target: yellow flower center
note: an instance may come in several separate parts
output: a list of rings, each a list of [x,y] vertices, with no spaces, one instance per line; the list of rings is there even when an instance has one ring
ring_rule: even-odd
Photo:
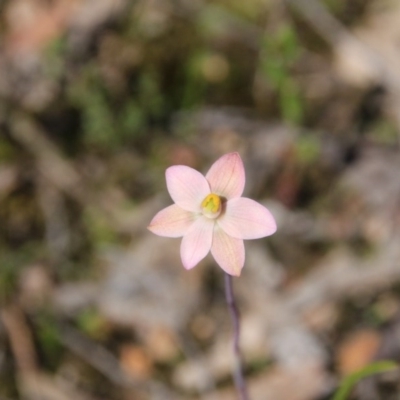
[[[203,200],[201,205],[202,207],[202,211],[205,216],[212,219],[216,218],[220,215],[221,211],[221,198],[217,195],[213,193],[212,193],[208,195],[207,195],[204,200]]]

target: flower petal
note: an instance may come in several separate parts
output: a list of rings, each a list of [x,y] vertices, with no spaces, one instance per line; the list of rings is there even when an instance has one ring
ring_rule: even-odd
[[[166,180],[169,193],[174,202],[179,206],[185,210],[195,212],[201,212],[201,202],[210,192],[210,188],[208,183],[204,176],[199,172],[187,166],[178,165],[170,167],[166,170]]]
[[[245,250],[243,240],[231,237],[220,228],[217,225],[214,230],[213,241],[211,249],[211,252],[218,265],[227,273],[234,276],[239,276],[243,267],[245,258]]]
[[[215,221],[200,216],[193,224],[187,233],[183,237],[181,245],[181,257],[183,265],[186,269],[190,269],[194,267],[207,255],[210,250],[212,242],[213,229],[215,224]]]
[[[240,197],[243,192],[245,184],[245,173],[243,163],[240,155],[236,152],[225,155],[218,159],[211,167],[206,176],[206,178],[210,184],[211,192],[222,196],[228,199]]]
[[[155,234],[160,236],[171,237],[180,237],[184,235],[189,229],[195,220],[195,215],[191,212],[186,211],[174,204],[162,210],[156,214],[150,223],[148,229]]]
[[[219,226],[230,236],[241,239],[256,239],[271,235],[277,230],[275,219],[269,211],[269,210],[257,202],[247,198],[237,198],[227,201],[225,206],[226,208],[223,214],[218,219]]]

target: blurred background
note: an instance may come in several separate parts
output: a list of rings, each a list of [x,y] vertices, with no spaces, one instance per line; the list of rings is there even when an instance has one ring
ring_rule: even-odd
[[[394,0],[0,0],[0,400],[82,400],[199,400],[235,399],[232,383],[231,325],[224,298],[223,274],[210,257],[189,273],[183,269],[179,255],[180,239],[158,238],[145,229],[155,212],[171,203],[165,186],[164,169],[173,164],[186,164],[204,172],[222,154],[237,150],[244,160],[247,180],[245,194],[268,206],[278,222],[278,232],[269,238],[246,242],[246,264],[240,279],[233,279],[242,318],[242,346],[251,400],[329,400],[342,377],[378,359],[400,360],[400,3]],[[393,400],[400,397],[399,374],[394,371],[358,384],[352,399]]]

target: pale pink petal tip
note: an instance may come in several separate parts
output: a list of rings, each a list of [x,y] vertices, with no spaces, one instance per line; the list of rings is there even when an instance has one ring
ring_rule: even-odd
[[[243,268],[245,259],[245,250],[243,240],[232,237],[228,235],[220,228],[215,228],[211,252],[218,265],[227,273],[233,276],[240,276],[242,268]]]
[[[271,235],[276,232],[277,226],[274,218],[268,209],[254,200],[246,198],[237,198],[229,200],[226,204],[225,214],[219,218],[218,221],[219,226],[229,235],[241,239],[257,239]]]
[[[181,237],[188,231],[190,227],[193,223],[195,219],[193,213],[184,210],[178,206],[174,204],[162,210],[156,214],[150,223],[148,229],[155,234],[160,236],[171,237]]]
[[[192,212],[201,212],[201,202],[210,192],[210,187],[204,176],[199,172],[187,166],[179,165],[170,167],[166,171],[166,179],[168,191],[174,202],[183,209]]]
[[[218,194],[228,199],[240,197],[243,192],[245,184],[245,173],[243,163],[239,153],[233,152],[234,153],[229,153],[219,158],[211,167],[206,176],[211,188],[211,192]]]
[[[193,224],[187,233],[183,237],[181,245],[181,257],[183,265],[185,269],[190,269],[194,267],[207,255],[210,250],[213,238],[213,234],[214,222],[208,219],[200,217]]]

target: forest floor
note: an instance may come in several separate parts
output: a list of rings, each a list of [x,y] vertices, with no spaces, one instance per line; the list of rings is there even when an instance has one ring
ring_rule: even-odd
[[[171,203],[165,183],[164,169],[175,164],[188,165],[203,172],[221,155],[235,150],[242,156],[246,171],[245,195],[265,204],[276,218],[278,230],[272,237],[246,242],[246,263],[240,278],[234,278],[234,289],[241,316],[241,346],[245,363],[245,374],[252,400],[329,400],[344,377],[378,360],[400,360],[400,54],[398,49],[400,6],[390,1],[262,1],[241,2],[90,0],[7,0],[0,3],[0,400],[146,400],[220,400],[236,398],[232,380],[232,325],[224,297],[224,275],[209,255],[194,270],[184,271],[179,254],[180,239],[159,238],[146,229],[155,213]],[[396,400],[400,396],[399,370],[363,380],[355,389],[354,400]]]

